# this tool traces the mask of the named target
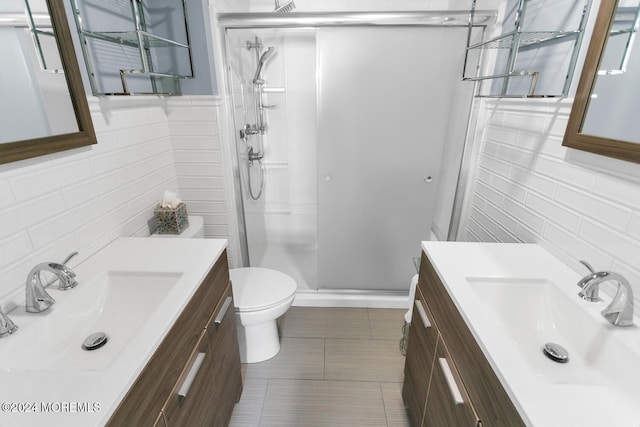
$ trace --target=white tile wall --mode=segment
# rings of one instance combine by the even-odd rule
[[[60,261],[69,253],[77,249],[81,254],[72,261],[71,266],[88,257],[117,237],[124,235],[148,235],[147,221],[152,215],[152,207],[165,189],[178,190],[166,115],[157,99],[128,99],[110,100],[91,98],[90,107],[98,139],[97,145],[0,166],[0,296],[0,301],[10,306],[23,300],[24,282],[29,271],[36,263],[51,260]]]
[[[185,201],[189,215],[196,215],[204,217],[205,237],[214,238],[225,238],[229,240],[229,261],[231,266],[239,266],[241,261],[235,207],[232,188],[230,150],[223,146],[222,121],[222,103],[220,97],[206,96],[184,96],[167,98],[166,108],[171,138],[174,150],[175,165],[180,196]]]
[[[588,260],[597,270],[610,269],[621,272],[634,284],[636,300],[640,302],[640,182],[640,165],[607,159],[606,166],[590,167],[573,160],[574,150],[563,148],[561,144],[571,106],[571,100],[552,101],[540,100],[486,100],[480,100],[483,111],[476,135],[480,135],[477,167],[473,173],[473,191],[468,199],[472,206],[463,220],[466,225],[460,239],[473,241],[530,242],[539,243],[578,272],[587,273],[577,260]]]
[[[171,97],[90,98],[90,107],[98,141],[97,145],[0,166],[0,302],[8,309],[24,300],[24,281],[32,266],[44,261],[61,261],[69,253],[77,249],[81,254],[70,262],[72,266],[87,258],[119,236],[149,236],[149,222],[153,217],[153,208],[166,189],[176,192],[184,199],[190,212],[205,217],[205,236],[230,239],[230,253],[238,246],[235,214],[228,203],[230,179],[225,174],[232,173],[223,164],[230,164],[220,145],[220,100],[216,97]]]

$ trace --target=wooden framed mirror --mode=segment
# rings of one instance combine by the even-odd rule
[[[46,0],[52,28],[59,55],[59,60],[64,71],[64,77],[68,89],[68,93],[77,124],[76,131],[5,142],[0,143],[0,164],[12,162],[90,145],[97,143],[87,101],[68,23],[63,0]],[[8,122],[4,126],[17,126],[5,118]],[[7,97],[11,103],[11,97]],[[10,81],[6,84],[11,85]]]
[[[640,94],[640,40],[634,40],[638,27],[638,20],[640,5],[638,0],[602,0],[569,119],[563,142],[564,146],[636,163],[640,163]],[[617,66],[610,67],[615,61]]]

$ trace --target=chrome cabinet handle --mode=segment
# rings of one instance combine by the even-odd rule
[[[464,403],[464,399],[454,378],[448,362],[446,358],[439,358],[438,360],[442,371],[455,404],[459,405]]]
[[[189,391],[197,375],[206,356],[206,353],[199,353],[186,378],[177,395],[181,398],[186,398]]]
[[[232,302],[232,298],[231,296],[227,296],[220,311],[214,320],[214,324],[216,325],[216,328],[220,326],[225,316],[228,309]]]
[[[416,299],[415,302],[415,306],[417,310],[423,324],[425,328],[429,328],[433,326],[432,325],[420,300]]]

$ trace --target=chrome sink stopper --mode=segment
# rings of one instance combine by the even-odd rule
[[[108,339],[106,333],[102,332],[97,332],[88,336],[84,341],[82,345],[82,349],[89,351],[98,349],[105,345]]]
[[[543,352],[547,357],[556,362],[563,363],[568,362],[568,354],[567,350],[558,344],[552,343],[546,343],[543,348]]]

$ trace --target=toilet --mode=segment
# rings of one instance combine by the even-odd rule
[[[280,349],[280,343],[276,320],[288,310],[294,300],[297,287],[295,280],[284,273],[271,269],[255,267],[230,269],[230,277],[235,307],[235,313],[241,363],[255,363],[267,360],[277,355]],[[189,216],[189,225],[180,235],[158,234],[153,234],[152,237],[196,238],[204,238],[203,217]]]
[[[280,349],[280,343],[276,320],[288,310],[294,300],[297,287],[295,280],[284,273],[271,269],[255,267],[230,269],[230,276],[236,309],[236,321],[240,351],[241,363],[255,363],[267,360],[277,355]]]

